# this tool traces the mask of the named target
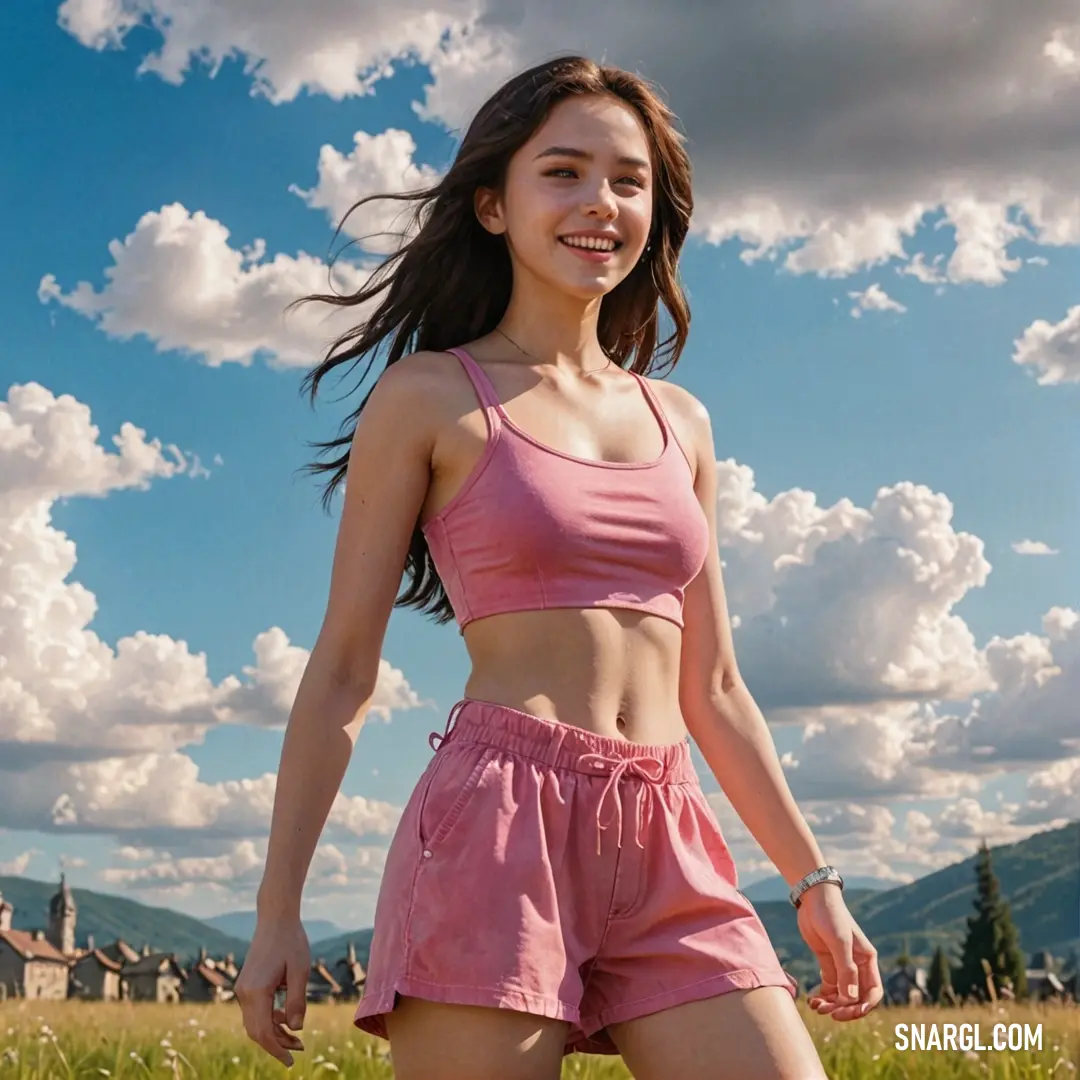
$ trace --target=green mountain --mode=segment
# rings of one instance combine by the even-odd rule
[[[230,936],[250,942],[255,930],[257,914],[254,910],[240,910],[221,914],[202,920],[209,926]],[[310,940],[330,937],[342,933],[341,928],[329,920],[304,918],[302,922]]]
[[[354,945],[358,960],[366,968],[368,964],[370,948],[373,932],[373,928],[366,928],[311,942],[311,955],[313,960],[321,959],[330,964],[345,956],[350,942]]]
[[[201,947],[205,947],[211,955],[221,957],[234,952],[238,962],[246,952],[247,944],[243,939],[226,934],[194,918],[168,909],[152,907],[121,897],[73,887],[72,894],[77,908],[76,939],[78,946],[86,947],[88,935],[92,935],[96,945],[103,946],[121,938],[138,951],[147,942],[155,951],[174,952],[182,959],[189,960],[197,956]],[[14,906],[12,927],[23,930],[46,929],[48,921],[48,903],[57,890],[56,882],[40,882],[21,877],[0,876],[0,894]]]
[[[1032,953],[1044,948],[1061,957],[1080,944],[1080,821],[1064,827],[1038,833],[1021,842],[991,849],[992,862],[1020,934],[1020,943],[1029,962]],[[926,967],[938,942],[958,955],[975,894],[974,855],[903,886],[886,889],[845,887],[845,898],[851,913],[879,952],[881,967],[888,970],[907,938],[911,957]],[[798,931],[795,911],[787,900],[752,901],[785,965],[801,982],[819,975],[815,960]],[[312,956],[332,961],[343,955],[351,939],[360,962],[367,966],[372,930],[368,928],[312,942]]]

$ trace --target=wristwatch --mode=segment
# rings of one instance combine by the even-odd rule
[[[789,900],[796,909],[800,906],[802,894],[815,885],[826,882],[836,884],[842,891],[844,886],[843,878],[835,867],[826,865],[813,870],[801,879],[791,890],[789,894]]]

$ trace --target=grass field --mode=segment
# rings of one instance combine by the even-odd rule
[[[59,1080],[111,1078],[180,1077],[207,1080],[246,1080],[287,1075],[283,1068],[245,1040],[235,1005],[185,1006],[10,1001],[0,1006],[0,1080]],[[1007,1010],[991,1007],[961,1010],[881,1009],[863,1021],[841,1025],[807,1012],[807,1019],[831,1078],[842,1080],[869,1078],[925,1080],[1014,1080],[1031,1077],[1041,1080],[1080,1080],[1080,1008],[1013,1006]],[[288,1076],[328,1080],[336,1075],[354,1080],[389,1080],[393,1075],[385,1044],[351,1027],[352,1008],[346,1005],[310,1006],[303,1036],[307,1047]],[[984,1043],[990,1043],[994,1023],[1042,1025],[1042,1049],[1015,1052],[899,1050],[894,1047],[895,1024],[978,1022]],[[626,1080],[630,1074],[617,1058],[572,1055],[564,1061],[563,1080]]]

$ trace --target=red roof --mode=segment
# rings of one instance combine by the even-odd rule
[[[112,946],[105,947],[114,949],[119,955],[120,959],[129,963],[133,963],[138,961],[141,955],[139,952],[130,946],[122,939],[118,939]]]
[[[101,966],[110,971],[119,972],[122,966],[120,962],[110,957],[99,949],[84,951],[78,958],[77,964],[92,958],[98,962]]]
[[[30,931],[8,930],[0,931],[0,941],[5,943],[24,959],[41,960],[62,963],[66,965],[70,962],[52,943],[43,938],[35,938]]]
[[[198,963],[192,971],[198,974],[210,985],[218,988],[227,989],[231,982],[225,973],[204,963]]]

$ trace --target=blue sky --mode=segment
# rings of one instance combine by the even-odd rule
[[[328,398],[313,413],[298,393],[306,347],[314,362],[324,336],[308,328],[287,341],[272,316],[274,302],[244,290],[245,275],[279,257],[290,261],[267,273],[277,287],[307,280],[291,261],[326,258],[332,217],[295,190],[325,190],[332,176],[319,170],[328,144],[346,160],[357,133],[409,132],[411,164],[442,170],[456,145],[452,127],[509,71],[536,57],[492,5],[500,61],[487,72],[417,32],[365,97],[332,88],[347,85],[351,66],[333,57],[319,67],[320,34],[366,40],[359,24],[335,29],[330,4],[314,3],[305,40],[295,40],[255,5],[229,0],[222,30],[202,2],[146,0],[138,10],[173,17],[173,29],[112,24],[84,1],[8,7],[0,15],[3,97],[21,105],[4,119],[0,421],[20,413],[8,388],[37,384],[86,408],[110,455],[125,423],[178,448],[185,467],[166,476],[167,465],[144,465],[145,490],[80,465],[96,440],[70,418],[33,426],[32,445],[4,439],[0,422],[0,527],[20,539],[0,550],[0,635],[18,693],[0,695],[0,871],[52,877],[62,857],[76,883],[207,914],[250,905],[266,823],[265,790],[244,785],[276,770],[288,677],[247,675],[256,637],[276,627],[299,649],[310,648],[322,619],[336,519],[319,509],[305,440],[327,437],[346,408]],[[783,171],[757,145],[784,146],[763,113],[743,158],[701,119],[709,114],[694,83],[689,45],[651,55],[625,27],[609,42],[588,27],[536,43],[642,65],[690,126],[700,194],[698,226],[681,263],[694,314],[690,343],[674,378],[695,393],[712,413],[718,459],[751,470],[760,518],[731,520],[732,613],[763,626],[792,619],[835,672],[799,684],[798,668],[741,632],[753,691],[794,682],[795,708],[767,710],[797,796],[820,829],[826,854],[852,871],[908,879],[964,856],[984,836],[1003,843],[1080,814],[1080,760],[1069,741],[1065,687],[1076,688],[1080,653],[1071,610],[1080,608],[1077,398],[1080,214],[1048,132],[1027,131],[1025,178],[1043,201],[995,189],[994,162],[944,131],[918,139],[917,118],[897,129],[916,164],[885,193],[871,147],[853,137],[843,184],[794,136]],[[373,717],[362,734],[343,792],[351,802],[328,832],[308,896],[311,913],[359,926],[371,920],[381,854],[398,811],[430,754],[427,740],[461,690],[467,654],[453,627],[435,627],[413,612],[395,612],[382,653],[399,682],[388,689],[389,723]],[[897,522],[952,504],[919,551],[917,572],[882,544],[879,566],[858,526],[838,527],[836,503],[867,515],[881,488],[897,488]],[[140,63],[165,44],[163,67],[178,50],[232,48],[260,61],[268,90],[238,60],[139,74]],[[803,518],[834,508],[830,541],[851,596],[830,588],[811,525],[780,505],[804,491]],[[140,631],[161,636],[137,664],[93,667],[83,631],[111,648]],[[748,882],[771,871],[720,795],[714,804]],[[246,358],[225,331],[213,291],[241,285],[234,295],[254,329]],[[61,700],[57,648],[69,648],[90,704]],[[1040,34],[1069,47],[1051,3],[1031,11],[1026,36]],[[1016,344],[1036,320],[1046,320],[1050,339],[1020,365]],[[799,562],[799,589],[759,549],[773,544]],[[97,600],[85,626],[66,607],[76,583]],[[176,662],[177,642],[205,657],[207,683]],[[150,694],[156,704],[114,725],[110,710]],[[66,578],[54,568],[58,529],[77,558]],[[187,737],[170,728],[177,700],[191,700]],[[385,147],[364,161],[381,179],[397,160]],[[837,759],[831,738],[863,747],[866,760]],[[1077,80],[1062,55],[1060,97],[1077,96]],[[226,257],[262,240],[266,252],[242,265]],[[892,660],[908,693],[896,694],[883,665]],[[1013,549],[1034,540],[1057,554],[1022,554]],[[1021,77],[1030,56],[1003,51]],[[936,265],[935,281],[918,280],[915,266]],[[1008,43],[1018,26],[984,27]],[[95,799],[94,784],[129,792]],[[27,603],[26,596],[53,596],[56,607]]]

